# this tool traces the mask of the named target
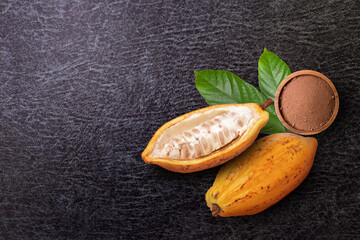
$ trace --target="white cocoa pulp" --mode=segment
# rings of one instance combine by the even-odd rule
[[[156,142],[155,147],[151,154],[154,157],[174,159],[193,159],[205,156],[227,145],[244,134],[252,123],[253,114],[250,108],[239,106],[238,107],[230,106],[221,108],[211,109],[203,113],[195,113],[189,117],[165,130]]]

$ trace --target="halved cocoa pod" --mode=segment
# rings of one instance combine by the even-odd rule
[[[266,124],[269,118],[269,114],[264,110],[267,106],[254,103],[247,103],[245,104],[231,104],[217,105],[204,108],[191,112],[176,118],[163,125],[154,135],[142,155],[143,160],[147,163],[156,164],[171,171],[183,173],[189,173],[203,170],[217,166],[237,156],[251,145],[257,137],[260,131]]]

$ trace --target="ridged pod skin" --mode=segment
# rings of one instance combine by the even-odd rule
[[[304,137],[290,133],[280,133],[267,136],[258,140],[242,154],[223,166],[218,173],[213,185],[206,194],[206,201],[214,216],[219,215],[223,217],[250,215],[256,214],[266,209],[279,201],[300,185],[300,184],[307,176],[313,164],[314,159],[318,143],[316,139],[311,137]]]
[[[269,114],[256,103],[247,103],[245,104],[225,104],[206,107],[180,116],[168,122],[158,129],[143,152],[142,157],[145,162],[151,164],[156,164],[170,171],[182,173],[188,173],[195,172],[211,168],[222,164],[238,155],[247,149],[256,139],[260,131],[266,124],[269,118]],[[203,114],[210,110],[214,110],[226,107],[237,107],[239,106],[244,107],[252,111],[253,117],[252,123],[242,136],[237,138],[228,144],[213,152],[202,157],[185,159],[174,159],[159,157],[154,157],[151,155],[159,138],[165,130],[198,113]]]

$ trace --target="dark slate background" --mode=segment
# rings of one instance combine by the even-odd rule
[[[359,123],[360,115],[360,4],[357,0],[301,1],[296,0],[246,1],[80,1],[1,1],[0,6],[0,239],[263,239],[360,239]],[[205,202],[204,195],[213,182],[219,168],[191,174],[172,173],[154,165],[146,165],[139,156],[155,131],[164,123],[180,115],[207,105],[195,88],[193,70],[216,69],[232,71],[257,87],[257,62],[265,46],[280,56],[290,67],[292,71],[310,69],[322,72],[334,82],[340,97],[340,110],[336,120],[328,130],[315,136],[319,142],[316,160],[308,177],[298,188],[276,205],[257,215],[231,218],[213,218]]]

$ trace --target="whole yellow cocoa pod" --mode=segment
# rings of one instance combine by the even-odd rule
[[[304,137],[290,133],[280,133],[267,136],[258,140],[249,148],[243,153],[223,166],[218,173],[213,185],[206,194],[206,201],[214,216],[219,215],[223,217],[248,215],[252,215],[261,212],[279,201],[296,188],[307,176],[312,166],[318,144],[316,139],[311,137]]]

